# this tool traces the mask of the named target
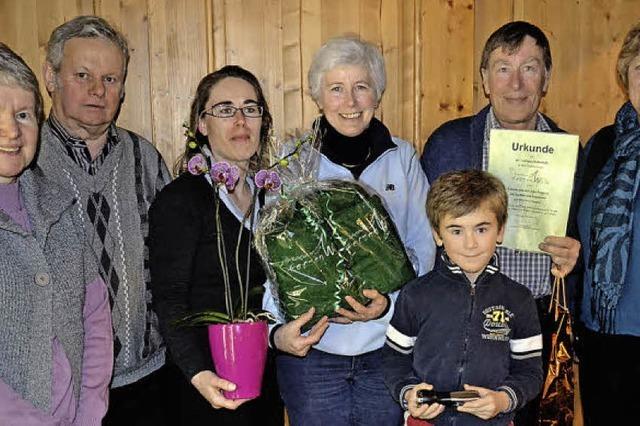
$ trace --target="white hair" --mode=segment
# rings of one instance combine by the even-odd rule
[[[379,102],[386,87],[386,75],[383,57],[377,47],[372,44],[353,37],[338,37],[328,40],[315,54],[308,73],[309,90],[314,101],[319,102],[323,76],[329,71],[337,67],[353,65],[361,66],[368,72],[376,97],[376,101]]]

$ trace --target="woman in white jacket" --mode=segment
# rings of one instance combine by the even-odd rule
[[[322,113],[318,124],[322,138],[321,153],[318,178],[356,181],[381,197],[396,227],[417,274],[424,274],[433,267],[435,248],[425,210],[428,182],[419,164],[414,148],[407,142],[391,137],[389,130],[373,116],[385,89],[386,79],[383,59],[378,49],[369,43],[351,38],[335,38],[323,45],[315,55],[309,71],[310,92]],[[372,300],[366,306],[347,296],[346,301],[352,309],[341,308],[337,311],[340,316],[329,321],[326,317],[315,324],[308,334],[302,335],[299,329],[313,317],[313,309],[292,322],[271,327],[270,344],[285,353],[277,361],[279,385],[292,425],[393,425],[402,423],[402,412],[384,385],[381,368],[381,349],[385,341],[385,332],[393,311],[393,304],[398,292],[386,295],[374,290],[364,290],[363,295]],[[264,308],[277,315],[278,311],[271,290],[267,289],[264,302]]]

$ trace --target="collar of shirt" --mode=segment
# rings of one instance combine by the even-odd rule
[[[498,252],[494,253],[489,262],[485,267],[483,271],[479,274],[474,284],[480,282],[481,277],[486,274],[494,274],[500,271],[500,262]],[[445,250],[443,250],[441,254],[441,258],[445,267],[453,274],[460,275],[460,276],[464,275],[464,271],[456,264],[450,259]]]
[[[115,124],[111,123],[107,131],[107,141],[99,155],[92,161],[90,153],[85,140],[71,135],[67,130],[55,117],[53,113],[50,113],[47,121],[54,135],[62,144],[71,159],[90,175],[95,175],[98,169],[104,162],[107,156],[111,151],[119,142],[117,131]]]

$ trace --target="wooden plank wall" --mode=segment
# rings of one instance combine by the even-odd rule
[[[569,131],[580,134],[583,141],[597,129],[610,122],[624,98],[615,81],[614,66],[620,44],[629,27],[640,18],[640,1],[636,0],[17,0],[0,0],[0,39],[17,50],[39,74],[42,65],[46,42],[52,29],[74,15],[92,13],[103,16],[120,28],[130,41],[132,54],[127,83],[127,97],[118,122],[154,141],[170,164],[174,161],[183,145],[181,123],[188,118],[188,108],[198,81],[205,73],[228,63],[240,64],[255,72],[263,83],[279,134],[309,125],[319,111],[306,92],[308,68],[315,50],[329,37],[348,33],[358,35],[380,46],[386,61],[388,76],[387,90],[378,113],[394,134],[411,141],[420,149],[431,132],[444,121],[475,112],[486,104],[479,77],[478,64],[483,45],[491,31],[511,20],[525,19],[539,25],[550,38],[554,63],[551,87],[542,109]]]

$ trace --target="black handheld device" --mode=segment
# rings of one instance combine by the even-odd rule
[[[457,406],[469,401],[481,398],[477,391],[463,391],[443,392],[439,392],[432,390],[426,390],[424,389],[417,392],[417,405],[438,403],[447,406]]]

